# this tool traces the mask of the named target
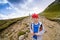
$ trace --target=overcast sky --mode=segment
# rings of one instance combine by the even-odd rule
[[[49,5],[56,0],[0,0],[0,20],[3,19],[7,19],[20,17],[27,16],[30,14],[28,13],[32,14],[35,13],[39,13],[45,10],[48,6]]]

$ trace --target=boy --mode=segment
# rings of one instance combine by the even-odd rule
[[[33,40],[42,40],[42,36],[44,32],[44,28],[41,22],[39,22],[38,17],[39,19],[38,14],[34,14],[36,13],[32,14],[33,23],[32,21],[31,25],[30,30],[32,37]]]

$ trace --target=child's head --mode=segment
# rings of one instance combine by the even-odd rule
[[[32,18],[34,22],[38,22],[38,17],[39,19],[38,14],[34,13],[33,15],[32,13]]]

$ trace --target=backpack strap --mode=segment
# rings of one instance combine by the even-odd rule
[[[39,22],[39,28],[38,33],[40,30],[41,32],[43,27],[41,22]]]
[[[31,30],[32,28],[32,22],[31,24]]]
[[[31,28],[33,31],[33,21],[31,24]]]
[[[39,24],[39,29],[41,27],[42,23],[40,21]]]

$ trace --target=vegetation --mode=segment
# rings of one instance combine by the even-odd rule
[[[40,14],[41,15],[45,16],[46,18],[51,19],[60,18],[60,3],[54,3],[56,2],[53,3],[46,8],[45,11]]]
[[[22,31],[21,30],[18,34],[18,36],[20,36],[26,34],[26,32]]]
[[[17,22],[17,21],[21,21],[26,17],[20,17],[22,18],[18,18],[6,20],[0,20],[0,31],[4,30],[5,29],[11,25]]]

